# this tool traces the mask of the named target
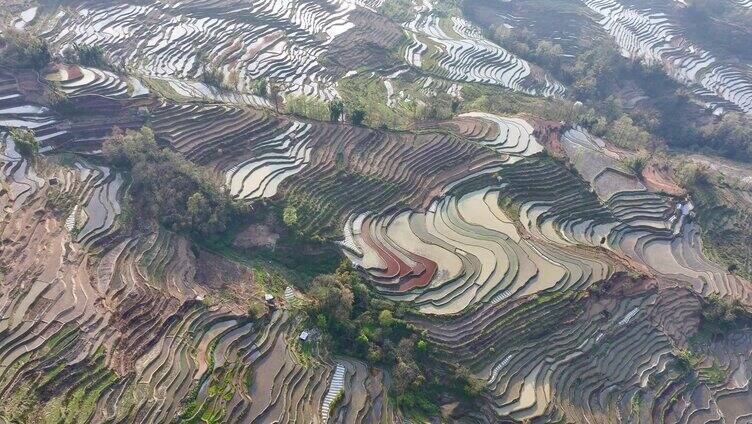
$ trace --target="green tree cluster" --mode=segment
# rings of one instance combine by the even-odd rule
[[[331,122],[339,122],[344,112],[344,103],[340,99],[336,99],[329,103],[330,119]]]
[[[399,305],[373,296],[363,279],[359,276],[348,262],[344,261],[335,273],[316,277],[307,293],[311,301],[308,307],[309,321],[327,333],[327,343],[335,353],[360,358],[372,365],[388,368],[393,378],[392,393],[403,412],[425,416],[438,413],[438,398],[447,394],[469,402],[485,388],[468,370],[441,362],[438,353],[406,319],[409,312],[404,304]]]
[[[266,79],[264,78],[260,78],[256,83],[255,88],[255,94],[261,97],[265,97],[269,94],[268,83]]]
[[[350,114],[351,123],[354,125],[361,125],[364,123],[367,113],[364,109],[360,108],[354,108]]]
[[[298,214],[297,209],[293,206],[289,205],[284,208],[283,213],[283,222],[287,227],[291,228],[295,228],[298,223]]]
[[[396,128],[404,126],[409,119],[409,115],[399,106],[390,107],[386,103],[386,90],[382,82],[376,79],[368,79],[355,76],[355,77],[341,80],[338,87],[343,103],[343,114],[347,116],[349,121],[355,125],[364,125],[376,128]]]
[[[418,108],[415,119],[423,121],[428,120],[444,120],[452,118],[455,115],[459,108],[460,104],[458,99],[445,92],[441,92],[426,96],[421,101],[422,104]]]
[[[647,147],[651,140],[651,135],[645,130],[635,124],[632,118],[627,115],[622,115],[612,123],[606,132],[606,137],[615,144],[620,147],[631,149],[635,149]]]
[[[112,136],[103,143],[103,155],[113,166],[130,171],[132,182],[130,186],[128,203],[140,217],[157,219],[162,225],[175,231],[181,231],[203,236],[219,235],[225,232],[233,219],[246,212],[246,207],[232,199],[227,192],[218,188],[204,171],[178,154],[168,149],[159,147],[155,140],[153,132],[146,126],[139,131],[114,130]]]
[[[385,0],[378,9],[380,13],[398,23],[402,23],[411,20],[414,14],[412,10],[413,6],[412,2],[409,0]]]
[[[79,64],[85,66],[106,69],[110,68],[110,64],[105,54],[104,50],[101,46],[95,45],[79,44],[75,43],[73,46],[73,56],[69,59]]]
[[[13,29],[6,29],[0,36],[0,62],[6,66],[17,68],[29,68],[41,70],[47,66],[52,58],[48,45],[46,41],[27,32]]]
[[[32,130],[23,128],[13,128],[10,132],[10,137],[14,140],[16,147],[21,154],[27,157],[30,157],[38,153],[39,147],[39,143]]]
[[[306,95],[290,95],[285,97],[285,108],[287,113],[322,121],[326,121],[330,119],[330,113],[329,106],[324,102],[314,97]]]
[[[517,54],[527,59],[533,59],[538,63],[548,68],[557,69],[561,64],[561,59],[563,55],[563,48],[559,45],[548,40],[536,40],[532,32],[526,28],[509,28],[503,25],[492,28],[491,36],[497,43],[511,49]]]
[[[752,117],[741,113],[733,112],[728,112],[719,119],[702,126],[699,130],[700,134],[704,140],[703,144],[705,148],[710,148],[719,154],[737,159],[748,160],[752,160]]]
[[[683,162],[676,167],[675,172],[677,182],[689,192],[694,192],[708,188],[711,182],[711,178],[707,166],[689,162]]]
[[[717,337],[723,337],[729,332],[735,329],[749,327],[752,322],[752,316],[744,307],[739,299],[728,299],[722,298],[716,295],[710,295],[706,299],[702,306],[702,318],[703,316],[702,328],[709,330],[711,334]]]

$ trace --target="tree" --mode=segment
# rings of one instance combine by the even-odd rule
[[[397,360],[394,376],[394,389],[397,394],[405,394],[413,388],[419,387],[425,379],[415,361],[412,357],[407,359],[403,358]]]
[[[425,381],[425,377],[422,372],[415,359],[413,352],[417,341],[417,336],[404,338],[399,342],[395,351],[396,355],[396,364],[394,376],[394,386],[395,392],[399,395],[403,395],[422,386]]]
[[[543,40],[538,42],[535,51],[535,55],[546,65],[550,66],[555,67],[559,66],[561,58],[564,52],[561,46],[553,43],[547,40]]]
[[[352,124],[357,125],[362,125],[363,122],[365,118],[366,114],[365,110],[359,108],[352,110],[351,116],[351,120]]]
[[[329,107],[330,117],[331,122],[339,122],[342,114],[344,110],[344,104],[341,99],[336,99],[329,103]]]
[[[297,209],[292,206],[286,206],[283,211],[283,221],[285,225],[291,228],[295,227],[298,222],[298,218]]]
[[[392,312],[388,310],[382,310],[379,315],[378,320],[379,320],[379,324],[383,327],[390,327],[392,326],[394,322],[394,318]]]
[[[105,54],[104,50],[101,46],[91,45],[84,45],[75,43],[73,46],[76,61],[81,65],[102,68],[109,68],[110,66]]]
[[[319,311],[328,317],[329,325],[342,325],[348,322],[353,309],[354,296],[351,290],[340,283],[335,276],[329,275],[318,276],[311,282],[311,289],[308,294],[311,297],[313,306]]]
[[[269,95],[276,112],[279,113],[279,98],[280,88],[278,84],[273,81],[269,83]]]
[[[201,77],[203,82],[209,85],[219,88],[224,88],[224,74],[216,67],[209,67],[204,69]]]
[[[225,75],[218,66],[214,65],[209,57],[209,55],[204,49],[197,48],[194,53],[195,61],[197,63],[201,81],[208,85],[218,88],[228,89],[227,85],[225,82]]]
[[[428,347],[428,343],[424,340],[420,339],[416,344],[416,349],[421,352],[425,352],[426,351]]]
[[[194,54],[194,62],[198,67],[199,73],[203,73],[209,65],[209,60],[208,53],[203,49],[199,47],[195,47]]]
[[[255,91],[258,96],[262,97],[266,97],[268,94],[268,83],[266,79],[264,78],[260,78],[256,83]]]
[[[649,133],[634,124],[633,120],[628,115],[622,115],[618,120],[613,123],[607,135],[612,142],[621,147],[633,149],[647,146],[650,141],[651,137]]]
[[[71,114],[76,112],[76,108],[73,102],[70,101],[70,99],[66,93],[56,88],[52,88],[45,92],[44,99],[46,103],[53,109],[62,114]]]
[[[39,143],[32,130],[23,128],[13,128],[10,132],[10,137],[14,140],[16,147],[21,154],[25,156],[30,157],[38,153],[39,147]]]
[[[624,159],[623,164],[630,170],[639,178],[642,178],[642,173],[646,165],[646,158],[642,156],[638,155],[636,156],[630,156]]]
[[[204,195],[200,192],[196,192],[188,198],[187,204],[187,208],[188,212],[192,215],[199,215],[203,209],[205,209],[207,205],[207,201]]]
[[[210,216],[211,209],[208,201],[203,193],[199,192],[195,192],[187,199],[186,206],[191,226],[199,227],[210,221],[214,218]]]
[[[110,138],[103,143],[103,155],[110,163],[118,167],[129,168],[133,167],[136,163],[149,160],[148,155],[155,154],[158,149],[153,131],[147,127],[143,127],[138,132],[134,131],[127,131],[115,130]]]

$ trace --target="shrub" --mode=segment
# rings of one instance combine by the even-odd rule
[[[459,366],[455,373],[455,378],[457,379],[457,383],[461,388],[465,396],[472,398],[480,395],[484,391],[486,386],[484,381],[474,377],[470,371],[465,366]]]
[[[335,396],[331,402],[330,404],[329,415],[331,417],[336,409],[338,407],[341,405],[344,399],[344,390],[340,390]]]
[[[224,88],[224,76],[222,72],[216,67],[212,67],[204,70],[201,77],[202,81],[207,84],[219,88]]]
[[[39,147],[39,143],[32,130],[23,128],[14,128],[10,130],[10,135],[13,139],[19,152],[20,153],[25,156],[30,157],[38,153]]]
[[[459,106],[457,100],[447,93],[442,92],[425,98],[424,105],[418,109],[418,118],[422,120],[442,120],[451,118]]]
[[[62,114],[67,115],[75,114],[77,111],[76,105],[70,99],[65,92],[53,88],[45,93],[45,100],[49,106],[49,107]]]
[[[635,174],[638,178],[642,178],[642,173],[646,165],[646,158],[642,156],[631,156],[624,159],[624,165]]]
[[[248,312],[248,316],[253,319],[258,319],[264,316],[267,312],[267,308],[261,300],[254,298],[249,301]]]

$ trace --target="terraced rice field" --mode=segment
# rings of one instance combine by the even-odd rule
[[[3,208],[8,207],[14,210],[19,209],[39,188],[45,184],[44,180],[38,177],[26,158],[23,157],[16,149],[15,142],[10,135],[4,135],[4,148],[0,157],[2,161],[2,170],[5,182],[4,187],[7,193],[7,198],[3,204]]]
[[[748,345],[746,334],[733,344],[711,345],[699,369],[715,369],[718,358],[728,358],[727,379],[713,383],[689,384],[676,369],[677,356],[698,322],[699,296],[714,294],[750,301],[749,284],[703,257],[697,225],[686,216],[690,208],[671,198],[652,192],[621,163],[621,152],[577,127],[561,133],[560,146],[577,174],[540,155],[544,147],[526,119],[475,113],[421,127],[418,134],[402,134],[281,117],[229,105],[180,104],[162,100],[148,106],[156,136],[190,159],[213,168],[233,195],[243,200],[293,198],[314,212],[307,226],[341,228],[343,253],[366,275],[376,291],[389,299],[412,304],[421,314],[412,319],[441,350],[486,383],[483,406],[475,412],[474,419],[597,420],[614,414],[648,421],[746,411],[736,399],[747,395],[748,370],[736,355]],[[50,399],[49,413],[71,410],[73,400],[85,395],[93,408],[80,408],[81,419],[161,422],[179,414],[196,417],[209,412],[216,418],[232,422],[300,421],[323,422],[392,422],[400,417],[386,396],[389,378],[349,358],[301,357],[295,342],[296,317],[286,310],[276,311],[268,322],[249,320],[238,303],[207,304],[202,301],[213,290],[198,278],[199,260],[186,238],[164,230],[136,236],[121,232],[117,219],[128,183],[117,171],[81,160],[40,177],[32,164],[15,151],[12,138],[4,136],[5,213],[3,239],[16,241],[0,250],[2,264],[11,264],[4,282],[28,281],[23,290],[4,298],[2,391]],[[38,211],[52,189],[73,198],[67,216]],[[653,277],[631,285],[624,281],[624,270],[635,267]],[[337,197],[352,183],[360,186],[358,203]],[[56,376],[63,372],[89,384],[68,386]],[[584,294],[605,284],[609,288],[592,297]],[[638,396],[645,408],[632,407]],[[21,319],[32,312],[39,320]],[[87,252],[98,252],[93,262]]]
[[[564,86],[551,77],[533,69],[529,63],[486,39],[481,33],[480,29],[461,17],[443,18],[434,12],[434,6],[430,0],[425,0],[416,6],[417,14],[413,20],[402,25],[407,31],[410,43],[406,48],[404,54],[405,61],[412,66],[430,71],[443,78],[460,81],[487,83],[542,96],[561,96],[565,90]]]
[[[47,108],[34,103],[27,100],[21,91],[18,79],[10,73],[0,70],[0,125],[7,128],[22,127],[33,130],[38,141],[44,145],[59,142],[64,142],[70,139],[70,135],[64,130],[58,127],[59,118]]]
[[[144,117],[138,115],[136,107],[140,106],[148,92],[137,80],[129,80],[111,73],[94,69],[88,69],[89,75],[85,80],[79,67],[72,66],[67,68],[61,65],[60,69],[47,75],[51,84],[59,84],[59,88],[71,98],[76,100],[76,106],[80,112],[88,112],[85,119],[77,117],[66,119],[42,104],[39,98],[39,82],[43,77],[35,73],[29,73],[17,76],[0,69],[0,126],[7,128],[26,128],[32,130],[40,145],[40,151],[45,152],[66,147],[73,147],[78,150],[86,150],[100,146],[102,141],[111,133],[113,127],[128,128],[137,128],[143,125]]]
[[[242,251],[212,252],[193,238],[151,222],[128,226],[123,216],[132,213],[130,174],[101,156],[102,142],[115,126],[133,129],[148,124],[160,144],[199,166],[234,198],[254,208],[294,206],[299,217],[294,231],[340,249],[377,297],[408,307],[402,317],[448,370],[458,367],[481,386],[472,408],[458,408],[454,398],[438,407],[446,422],[748,422],[752,414],[751,369],[752,334],[748,328],[729,329],[722,337],[708,335],[704,313],[710,295],[751,307],[751,283],[706,258],[691,196],[665,194],[624,164],[630,153],[567,123],[542,130],[539,118],[468,112],[447,120],[419,122],[405,131],[317,121],[275,113],[269,100],[251,93],[259,77],[279,81],[287,92],[334,98],[337,81],[356,65],[371,66],[400,44],[401,28],[378,13],[382,1],[214,1],[140,3],[74,2],[65,7],[30,11],[12,22],[37,29],[57,50],[79,42],[101,46],[112,63],[123,63],[132,73],[59,63],[43,71],[0,72],[0,422],[73,421],[81,422],[412,423],[395,394],[393,366],[377,361],[333,355],[305,310],[311,300],[307,284],[265,282],[257,263],[270,261]],[[461,82],[481,82],[543,96],[563,96],[563,86],[486,39],[463,18],[442,16],[424,1],[403,28],[409,40],[400,54],[413,68],[391,63],[386,77],[376,72],[391,99],[401,98],[390,84],[399,74],[421,70],[422,89],[459,92]],[[662,62],[685,80],[749,112],[744,72],[691,46],[661,13],[605,0],[585,0],[626,52]],[[32,128],[42,148],[35,157],[21,155],[11,128]],[[54,88],[65,94],[76,114],[57,114],[44,98]],[[202,81],[201,56],[222,72],[226,87],[211,87]],[[249,310],[269,294],[257,316]]]
[[[488,0],[472,0],[463,3],[463,11],[469,20],[484,28],[495,28],[500,26],[509,29],[514,35],[518,32],[528,31],[533,34],[539,39],[555,43],[562,47],[564,57],[569,57],[586,52],[589,47],[581,45],[590,41],[598,42],[603,36],[603,31],[596,23],[586,19],[581,19],[577,16],[587,7],[576,1],[550,2],[534,0],[499,2]]]
[[[419,135],[388,133],[357,127],[340,127],[336,125],[267,116],[261,113],[228,106],[164,105],[154,108],[153,127],[157,136],[169,142],[174,148],[193,160],[210,165],[220,174],[233,195],[248,200],[264,197],[281,196],[292,200],[307,211],[304,229],[317,228],[336,234],[350,215],[371,210],[382,210],[402,203],[416,207],[425,204],[431,193],[440,193],[456,181],[496,169],[510,156],[448,134],[430,133]],[[354,192],[345,192],[343,187],[350,187]]]
[[[597,15],[600,23],[621,48],[624,56],[641,58],[650,63],[660,63],[669,75],[681,82],[693,87],[700,96],[710,97],[709,105],[714,108],[722,108],[725,102],[746,113],[752,113],[752,75],[747,64],[735,64],[699,46],[684,35],[684,31],[675,21],[671,14],[658,5],[641,6],[618,0],[582,0]],[[722,100],[712,100],[713,96]]]
[[[199,416],[209,409],[216,418],[229,422],[328,422],[336,413],[352,422],[390,422],[394,413],[385,397],[382,377],[369,372],[362,363],[345,359],[335,365],[318,358],[302,362],[287,336],[297,320],[284,310],[274,314],[269,323],[253,322],[239,310],[237,303],[208,306],[198,301],[208,293],[196,279],[197,259],[185,238],[165,231],[135,237],[120,233],[113,223],[123,185],[123,177],[106,168],[80,162],[55,172],[61,190],[77,200],[72,213],[79,217],[59,219],[42,208],[52,188],[44,179],[34,178],[39,184],[21,194],[8,192],[2,197],[18,205],[5,211],[2,238],[14,241],[0,248],[0,260],[4,268],[3,289],[20,283],[22,288],[1,299],[3,314],[0,342],[0,389],[3,393],[0,414],[14,409],[20,395],[46,400],[45,414],[95,422],[112,421],[165,422],[180,413]],[[351,389],[335,411],[325,408],[327,391],[346,382]],[[5,178],[7,183],[36,174],[30,164]],[[5,161],[18,167],[12,140],[4,139]],[[85,253],[96,242],[98,261]]]
[[[495,305],[469,317],[429,326],[430,337],[462,362],[481,370],[478,374],[488,381],[490,410],[499,415],[512,417],[516,420],[564,421],[591,422],[615,415],[635,420],[660,421],[672,408],[664,393],[682,392],[686,387],[673,387],[661,379],[671,380],[672,342],[663,329],[679,330],[690,327],[694,323],[691,311],[696,305],[686,291],[675,290],[662,293],[659,298],[654,292],[635,294],[623,293],[618,300],[606,297],[595,300],[581,308],[573,307],[571,297],[552,297],[542,302],[539,308],[530,308]],[[691,414],[705,409],[699,395],[693,398],[688,395],[680,413]],[[658,396],[648,398],[642,395],[648,385],[658,383]],[[719,396],[699,387],[689,391],[704,392],[705,398]],[[632,406],[635,395],[642,399],[639,409]],[[668,308],[678,308],[665,319]]]
[[[590,421],[614,414],[647,420],[705,414],[707,399],[723,399],[725,391],[703,386],[677,384],[671,369],[675,357],[673,331],[695,325],[696,295],[716,294],[749,300],[749,285],[708,261],[702,253],[696,224],[688,223],[684,212],[691,209],[651,192],[621,164],[617,152],[598,139],[574,128],[563,135],[562,144],[583,181],[549,160],[527,159],[501,167],[496,179],[458,184],[447,196],[433,202],[426,211],[404,211],[394,214],[364,214],[355,216],[346,224],[343,248],[353,262],[367,273],[379,292],[395,300],[410,302],[432,317],[417,320],[437,343],[489,382],[487,415],[526,419]],[[645,288],[625,297],[623,292],[615,299],[602,299],[582,310],[571,297],[583,289],[610,278],[622,265],[595,254],[591,247],[599,246],[667,281],[691,282],[686,289],[664,291],[656,298],[656,288]],[[470,134],[491,134],[485,138],[495,140],[499,131],[468,127],[465,116],[441,126]],[[650,382],[663,379],[667,382],[648,402],[646,410],[633,407],[635,395],[642,397]],[[680,408],[666,400],[673,393],[682,393]],[[582,184],[591,185],[594,192],[583,191]],[[536,344],[543,350],[539,354],[530,352]],[[517,212],[510,215],[506,207],[511,204]],[[608,396],[601,394],[604,387],[610,387]],[[435,315],[454,316],[440,320]]]
[[[322,4],[315,2],[288,2],[273,0],[249,3],[204,1],[187,3],[157,2],[147,5],[136,3],[109,4],[98,2],[80,2],[70,8],[61,8],[43,24],[42,34],[63,51],[74,43],[104,47],[111,62],[125,65],[144,76],[158,78],[180,94],[190,91],[210,91],[199,86],[187,87],[184,80],[200,80],[203,74],[214,68],[219,70],[225,86],[242,93],[252,93],[259,77],[280,82],[287,93],[306,94],[328,99],[336,94],[335,77],[341,76],[340,69],[326,69],[320,62],[330,51],[342,54],[357,47],[337,39],[349,31],[359,32],[353,35],[355,40],[364,34],[374,38],[374,43],[384,42],[387,48],[399,40],[399,34],[386,28],[379,29],[377,33],[360,33],[361,28],[355,29],[355,23],[366,19],[374,13],[346,1]]]
[[[116,220],[121,211],[119,198],[124,188],[124,181],[122,175],[114,172],[107,168],[103,167],[87,168],[79,164],[79,176],[81,180],[80,187],[76,187],[76,191],[80,192],[80,207],[78,202],[66,221],[70,220],[72,224],[69,230],[76,233],[76,241],[80,243],[89,244],[106,236],[113,231],[116,224]]]
[[[436,314],[456,314],[483,304],[494,304],[513,298],[550,290],[572,290],[584,288],[595,282],[608,278],[613,270],[610,263],[549,246],[541,245],[521,238],[511,219],[499,207],[499,190],[480,189],[460,196],[450,196],[431,204],[425,213],[404,212],[395,216],[389,215],[375,219],[368,216],[358,216],[346,229],[346,251],[356,265],[368,272],[378,289],[394,299],[410,301],[419,306],[422,312]]]

